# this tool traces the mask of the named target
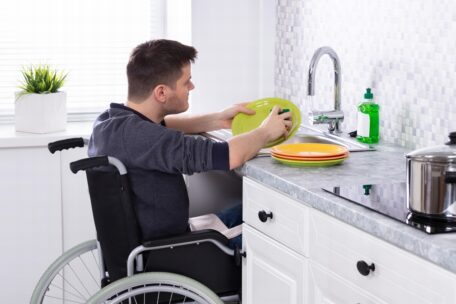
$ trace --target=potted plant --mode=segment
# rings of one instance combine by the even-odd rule
[[[16,92],[15,105],[15,125],[16,131],[35,133],[48,133],[66,130],[66,93],[58,90],[63,86],[67,75],[62,72],[59,73],[48,65],[31,65],[22,70],[23,79],[22,83],[19,87],[22,91]]]

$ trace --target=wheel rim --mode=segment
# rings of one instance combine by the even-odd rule
[[[151,302],[160,302],[164,300],[171,303],[178,298],[180,303],[194,303],[221,304],[223,303],[217,295],[204,285],[188,277],[172,273],[158,272],[151,272],[139,274],[119,280],[107,286],[101,290],[88,301],[89,304],[109,303],[112,304],[130,299],[132,303],[144,303],[147,298],[147,303]]]
[[[97,244],[95,240],[91,240],[74,247],[66,252],[50,265],[40,279],[32,295],[30,304],[74,303],[86,303],[88,299],[100,289],[100,284],[101,278]]]

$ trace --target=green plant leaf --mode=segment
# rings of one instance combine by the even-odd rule
[[[22,83],[18,87],[21,91],[19,96],[29,93],[53,93],[57,92],[64,84],[67,75],[62,72],[58,73],[55,69],[53,69],[48,65],[32,65],[23,68],[22,73],[23,78]]]

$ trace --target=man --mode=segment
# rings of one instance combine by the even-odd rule
[[[278,114],[279,108],[275,107],[259,128],[247,133],[233,137],[226,142],[218,143],[210,140],[185,135],[225,128],[230,128],[233,117],[239,113],[254,114],[253,110],[247,109],[244,104],[235,105],[220,112],[203,115],[190,116],[179,114],[185,112],[189,106],[188,102],[189,92],[195,88],[191,80],[191,65],[196,57],[196,49],[171,40],[153,40],[137,46],[131,54],[127,67],[128,89],[128,99],[125,105],[114,104],[97,118],[89,144],[88,156],[107,155],[114,156],[122,161],[128,169],[132,188],[134,202],[143,238],[147,240],[182,233],[188,230],[189,208],[189,200],[185,183],[182,175],[211,170],[231,170],[241,165],[256,155],[267,143],[287,134],[291,124],[290,113]]]

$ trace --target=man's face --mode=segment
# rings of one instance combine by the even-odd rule
[[[191,80],[191,65],[187,64],[182,67],[182,75],[177,81],[174,89],[170,88],[171,89],[171,93],[166,103],[166,106],[168,114],[175,114],[184,112],[188,109],[189,105],[188,100],[189,96],[189,92],[195,88]]]

